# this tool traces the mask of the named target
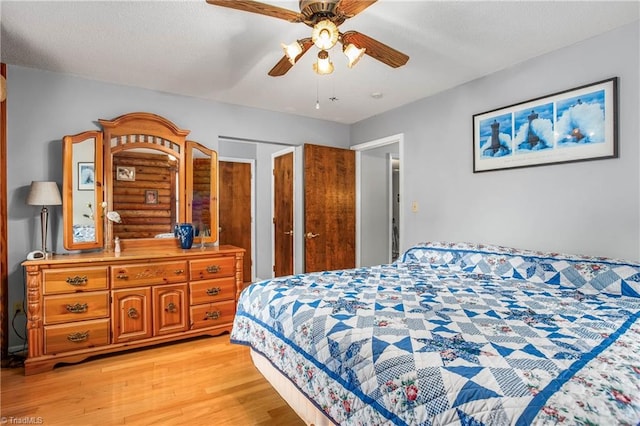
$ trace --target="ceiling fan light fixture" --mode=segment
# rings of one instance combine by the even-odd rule
[[[281,43],[281,45],[284,51],[285,55],[288,59],[292,66],[294,65],[298,56],[302,53],[303,49],[299,41],[295,41],[288,45]]]
[[[334,69],[333,65],[326,50],[321,50],[318,54],[318,58],[317,62],[313,64],[313,68],[316,73],[320,75],[324,75],[332,73]]]
[[[347,44],[343,45],[343,52],[348,59],[348,67],[353,68],[364,55],[366,48],[359,48],[351,42]]]
[[[332,48],[336,43],[338,41],[339,33],[337,26],[331,21],[327,19],[324,19],[315,24],[313,28],[312,35],[312,40],[318,49],[323,50],[328,50]]]

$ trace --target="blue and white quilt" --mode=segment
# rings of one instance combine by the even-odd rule
[[[232,342],[248,345],[264,356],[335,423],[349,425],[529,425],[565,424],[640,425],[640,265],[611,259],[570,256],[472,244],[428,243],[409,249],[398,262],[389,265],[297,275],[252,284],[241,294],[231,338]]]

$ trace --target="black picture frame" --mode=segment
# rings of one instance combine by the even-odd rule
[[[618,157],[618,136],[617,128],[618,106],[617,89],[618,77],[608,79],[493,110],[473,115],[473,173],[508,169],[565,163]]]

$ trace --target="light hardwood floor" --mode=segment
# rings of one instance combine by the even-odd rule
[[[302,421],[253,366],[247,347],[229,343],[229,334],[216,337],[207,337],[93,359],[79,364],[56,367],[53,371],[30,376],[23,376],[23,368],[3,368],[1,375],[1,424],[25,423],[25,419],[47,425],[116,425],[120,424],[143,425],[263,425],[305,425]]]

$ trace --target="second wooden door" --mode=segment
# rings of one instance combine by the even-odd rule
[[[251,199],[251,163],[219,161],[219,224],[220,228],[219,239],[219,245],[228,244],[245,249],[243,272],[244,282],[252,281],[252,257],[251,226],[252,222]]]

